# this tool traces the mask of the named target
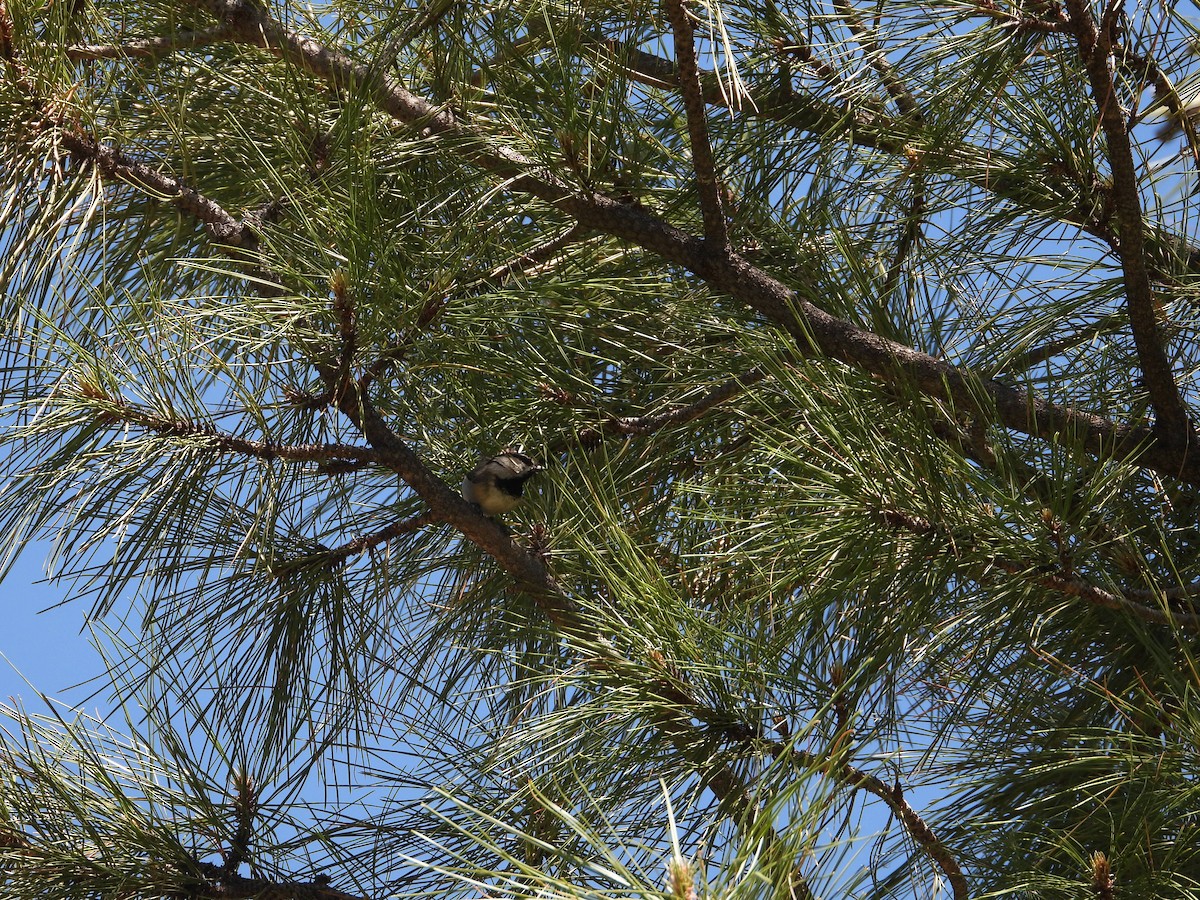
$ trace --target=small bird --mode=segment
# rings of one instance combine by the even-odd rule
[[[1135,117],[1133,124],[1155,123],[1159,126],[1155,135],[1160,142],[1171,140],[1184,130],[1185,122],[1195,128],[1200,122],[1200,76],[1194,74],[1174,85],[1156,88],[1154,100]],[[1189,51],[1195,55],[1196,47]]]
[[[461,492],[464,499],[476,505],[485,514],[491,516],[509,512],[520,502],[525,482],[543,469],[528,456],[512,448],[505,448],[499,454],[484,460],[466,476],[463,482]]]

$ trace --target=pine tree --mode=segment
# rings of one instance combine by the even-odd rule
[[[0,310],[6,334],[0,527],[10,559],[31,541],[53,540],[55,584],[86,611],[106,660],[105,718],[8,708],[0,751],[0,898],[743,897],[1200,897],[1199,443],[1194,423],[1200,290],[1194,20],[1183,7],[1047,0],[577,0],[280,3],[275,0],[0,0]],[[492,519],[459,495],[464,473],[508,447],[542,464],[515,511]]]

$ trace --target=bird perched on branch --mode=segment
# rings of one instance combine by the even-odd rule
[[[464,478],[461,491],[464,499],[476,505],[485,515],[494,516],[511,511],[521,500],[525,482],[543,469],[530,457],[512,448],[506,448],[498,454],[484,460]]]

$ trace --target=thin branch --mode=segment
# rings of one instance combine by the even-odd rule
[[[1025,460],[1010,455],[1001,466],[993,448],[986,438],[985,428],[978,422],[962,423],[948,417],[932,419],[931,426],[932,433],[947,445],[949,449],[992,473],[1004,481],[1015,481],[1020,491],[1044,507],[1054,504],[1063,486]],[[1130,535],[1116,532],[1107,518],[1094,517],[1093,521],[1079,524],[1083,534],[1123,571],[1131,569],[1128,560],[1134,554],[1129,545]],[[1160,598],[1158,593],[1147,590],[1140,601],[1137,596],[1141,589],[1125,589],[1125,595],[1136,602],[1154,602]],[[1073,508],[1087,510],[1092,504],[1076,486],[1071,492]],[[1177,599],[1171,591],[1167,591],[1168,599]]]
[[[1060,594],[1081,599],[1100,607],[1126,612],[1144,621],[1158,624],[1182,627],[1190,631],[1200,631],[1200,615],[1180,610],[1164,611],[1139,602],[1131,593],[1115,594],[1089,582],[1072,572],[1043,571],[1029,564],[992,555],[988,560],[988,564],[1007,573]],[[903,528],[913,534],[924,537],[943,534],[943,529],[928,520],[894,509],[885,509],[879,514],[890,526]],[[947,536],[956,543],[964,543],[962,534],[952,533]],[[1147,600],[1160,595],[1153,593],[1145,596]]]
[[[831,752],[819,753],[807,751],[767,738],[761,729],[743,722],[734,722],[717,726],[729,740],[758,749],[764,749],[775,758],[789,759],[805,771],[819,772],[846,787],[864,790],[884,801],[901,822],[911,839],[938,867],[950,883],[954,900],[967,900],[970,894],[966,878],[953,855],[928,824],[904,798],[900,785],[890,786],[881,779],[844,762],[844,745],[835,746]],[[695,702],[688,704],[686,693],[675,690],[683,707],[699,708]]]
[[[244,770],[235,773],[232,779],[233,795],[230,806],[235,820],[234,831],[224,855],[224,862],[222,867],[225,877],[236,872],[241,865],[250,859],[253,825],[259,809],[258,790],[253,778]]]
[[[577,223],[561,235],[527,251],[510,261],[492,270],[477,283],[497,282],[517,273],[527,271],[532,267],[550,260],[566,247],[580,240],[586,234],[586,230]]]
[[[847,26],[858,42],[871,66],[875,70],[888,93],[895,102],[901,113],[918,123],[923,122],[924,117],[915,98],[897,74],[879,44],[873,31],[861,22],[857,12],[847,0],[834,0],[834,6],[842,16]]]
[[[1157,589],[1142,588],[1128,589],[1122,593],[1127,597],[1136,601],[1147,601],[1152,602],[1161,598],[1171,601],[1190,601],[1200,597],[1200,581],[1190,584],[1173,588]]]
[[[280,881],[242,876],[222,865],[196,860],[187,860],[175,876],[179,883],[179,895],[202,900],[246,900],[269,897],[311,900],[367,900],[362,897],[331,888],[330,878],[319,875],[310,881]],[[14,870],[25,864],[33,869],[34,878],[48,878],[48,855],[25,834],[0,828],[0,846]],[[57,858],[53,862],[53,878],[85,886],[87,873],[80,873],[79,878],[72,878],[74,873],[62,871],[61,862]]]
[[[1054,358],[1071,349],[1089,341],[1100,335],[1111,332],[1124,322],[1124,315],[1120,313],[1111,313],[1102,317],[1093,323],[1065,336],[1021,353],[1007,361],[999,372],[1021,373]]]
[[[63,145],[75,156],[91,161],[104,176],[128,182],[133,186],[170,203],[206,225],[211,236],[222,244],[248,252],[257,249],[258,239],[252,227],[236,218],[214,201],[187,185],[183,180],[172,177],[140,162],[113,148],[99,144],[95,139],[78,129],[69,128],[62,131],[59,137]]]
[[[919,172],[913,172],[914,191],[908,212],[901,226],[894,256],[883,282],[882,293],[885,302],[890,302],[898,283],[906,261],[921,234],[921,226],[926,208],[926,198],[924,182]]]
[[[833,104],[814,96],[797,94],[788,85],[786,90],[775,90],[764,96],[753,97],[741,114],[773,121],[790,128],[825,136],[832,132],[856,146],[904,157],[919,151],[926,171],[962,179],[988,194],[1009,200],[1061,222],[1068,222],[1115,248],[1116,242],[1108,229],[1107,220],[1096,211],[1103,207],[1084,198],[1070,210],[1064,210],[1061,196],[1051,195],[1019,174],[1020,164],[993,148],[963,147],[948,155],[941,143],[926,143],[909,123],[865,109],[863,104]],[[660,88],[678,88],[678,79],[671,61],[609,39],[604,42],[614,57],[626,61],[624,73],[629,79]],[[1158,232],[1152,237],[1157,247],[1165,253],[1200,259],[1200,251],[1186,246],[1178,236]],[[720,92],[719,81],[713,72],[700,72],[705,102],[711,106],[727,108],[730,101]]]
[[[353,362],[358,343],[357,317],[354,302],[350,295],[346,272],[339,270],[329,279],[333,295],[333,310],[337,319],[339,345],[336,366],[330,370],[325,390],[316,396],[295,391],[292,397],[298,404],[311,409],[319,409],[336,404],[337,399],[351,389]]]
[[[954,900],[966,900],[970,895],[969,885],[959,865],[950,851],[925,821],[905,799],[898,783],[893,788],[878,778],[849,765],[821,760],[813,754],[792,748],[791,753],[806,768],[826,768],[833,777],[841,783],[864,790],[882,800],[897,817],[910,837],[940,869],[950,884]]]
[[[445,17],[461,0],[430,0],[429,5],[405,27],[401,31],[382,51],[373,65],[374,71],[379,72],[391,67],[401,50],[426,31],[437,27]]]
[[[714,158],[707,126],[707,108],[704,101],[698,72],[694,40],[694,29],[684,0],[664,0],[664,8],[673,31],[675,52],[678,63],[677,75],[686,114],[691,146],[692,166],[696,177],[706,242],[710,244],[714,252],[723,253],[729,250],[728,225],[723,207]]]
[[[321,547],[310,553],[288,558],[283,568],[288,571],[318,567],[332,569],[338,568],[351,559],[396,539],[415,532],[435,522],[435,517],[428,513],[424,513],[403,520],[399,520],[373,532],[356,537],[340,546],[331,548]]]
[[[1162,441],[1185,454],[1197,440],[1166,352],[1166,340],[1158,324],[1158,316],[1147,261],[1144,237],[1144,223],[1136,170],[1125,120],[1121,112],[1110,55],[1113,50],[1111,32],[1117,3],[1109,3],[1101,28],[1097,29],[1088,0],[1067,0],[1067,5],[1106,141],[1112,173],[1113,192],[1120,236],[1118,254],[1122,268],[1129,320],[1147,391],[1156,413],[1155,431]]]
[[[598,427],[589,428],[577,434],[573,440],[552,445],[554,449],[565,449],[570,443],[585,448],[593,447],[600,443],[605,434],[620,435],[647,435],[674,425],[686,424],[701,417],[710,410],[738,396],[749,387],[767,378],[766,370],[756,367],[747,372],[729,379],[707,393],[698,400],[688,405],[635,417],[612,417],[606,420]]]
[[[218,25],[211,28],[182,31],[169,35],[131,40],[124,43],[69,46],[63,51],[70,60],[77,61],[131,58],[156,58],[168,55],[176,50],[196,48],[221,42],[227,39],[228,31],[225,25]]]
[[[84,394],[96,406],[99,415],[111,422],[118,421],[168,437],[180,438],[216,451],[231,452],[268,461],[312,462],[326,466],[342,464],[382,464],[382,456],[372,448],[341,444],[284,444],[268,441],[253,440],[218,431],[210,425],[186,420],[167,418],[137,408],[120,399],[115,399],[84,388]]]
[[[201,900],[250,900],[254,898],[289,898],[293,900],[365,900],[360,897],[331,887],[328,878],[319,876],[308,882],[290,881],[275,881],[263,878],[241,876],[236,873],[227,872],[212,863],[199,862],[195,864],[204,877],[204,883],[197,885],[189,885],[186,896],[195,897]]]
[[[1068,596],[1076,597],[1098,606],[1128,613],[1139,619],[1156,624],[1178,626],[1191,631],[1200,631],[1200,615],[1180,610],[1164,611],[1135,601],[1123,592],[1119,595],[1103,589],[1074,575],[1031,572],[1028,567],[1014,562],[997,558],[992,561],[999,569]]]
[[[1068,33],[1070,28],[1069,22],[1058,3],[1046,4],[1054,17],[1050,19],[1044,19],[1033,16],[1018,15],[1002,8],[993,0],[976,0],[975,8],[978,13],[994,20],[1018,33],[1038,33],[1043,34]]]
[[[505,263],[463,285],[454,295],[436,296],[429,298],[414,324],[406,329],[394,342],[380,350],[378,357],[368,365],[358,382],[360,389],[365,389],[390,366],[401,361],[419,335],[428,329],[438,319],[453,300],[461,296],[470,296],[470,291],[502,281],[515,274],[528,272],[554,258],[565,248],[581,240],[588,231],[577,223],[562,234],[522,253]]]
[[[835,86],[839,83],[839,72],[834,66],[818,57],[809,44],[805,42],[793,39],[789,42],[779,41],[774,45],[777,52],[799,61],[828,83]]]

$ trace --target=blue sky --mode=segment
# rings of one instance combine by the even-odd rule
[[[104,671],[100,657],[91,647],[84,626],[87,609],[85,601],[60,605],[67,595],[66,587],[46,584],[43,566],[50,546],[48,542],[38,542],[27,547],[0,586],[0,608],[3,614],[3,626],[0,633],[0,703],[11,704],[10,698],[19,697],[32,712],[41,707],[36,695],[39,691],[71,705],[84,702],[92,691],[85,686],[73,691],[68,689]]]

